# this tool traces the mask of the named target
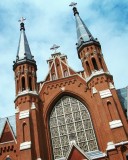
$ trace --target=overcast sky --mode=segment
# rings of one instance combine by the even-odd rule
[[[81,64],[78,58],[75,44],[77,41],[76,36],[76,32],[75,19],[73,15],[72,8],[68,5],[72,2],[69,0],[29,0],[25,1],[21,0],[5,0],[0,2],[0,117],[3,117],[15,114],[14,109],[15,89],[14,74],[12,68],[13,62],[16,58],[18,44],[20,33],[18,20],[19,20],[21,16],[25,17],[26,19],[25,25],[27,38],[30,46],[31,51],[35,58],[37,62],[38,70],[37,74],[38,78],[38,81],[42,81],[45,77],[48,71],[48,66],[46,61],[50,56],[53,52],[49,49],[53,44],[57,44],[61,46],[59,49],[60,52],[66,54],[68,58],[69,65],[77,71],[82,70]],[[84,0],[75,0],[78,4],[77,7],[81,17],[95,38],[97,37],[101,44],[104,57],[110,73],[114,76],[114,80],[116,88],[120,88],[128,86],[128,45],[128,0]]]

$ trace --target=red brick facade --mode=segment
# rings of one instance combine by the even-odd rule
[[[84,71],[76,72],[68,66],[67,57],[59,53],[55,53],[48,61],[49,67],[49,72],[45,80],[42,82],[37,83],[37,79],[36,75],[37,67],[35,61],[25,58],[22,60],[16,61],[13,67],[15,75],[16,91],[15,107],[16,109],[16,135],[15,137],[13,131],[9,124],[8,120],[6,123],[0,139],[0,160],[7,160],[7,158],[13,160],[53,160],[54,158],[53,140],[50,131],[50,118],[54,108],[61,98],[65,96],[69,97],[69,99],[75,98],[78,103],[85,107],[89,114],[97,145],[97,150],[103,153],[100,157],[94,155],[93,158],[89,157],[91,150],[87,150],[87,154],[82,149],[76,141],[74,141],[74,145],[67,145],[70,146],[66,156],[61,156],[69,160],[99,159],[100,160],[127,160],[126,156],[128,155],[128,124],[114,86],[113,78],[111,74],[109,73],[102,54],[100,43],[90,40],[89,44],[83,43],[78,49],[78,55],[81,61]],[[83,123],[84,118],[80,121]],[[63,146],[61,146],[61,150],[63,150]],[[78,122],[74,122],[75,125]],[[77,137],[78,140],[81,137]],[[76,113],[75,111],[72,116]],[[89,141],[88,144],[92,141]],[[81,110],[80,114],[82,114]],[[64,113],[65,117],[66,113]],[[84,132],[86,132],[85,128]],[[92,150],[92,152],[96,150]]]

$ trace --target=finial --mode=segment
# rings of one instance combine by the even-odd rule
[[[74,17],[77,13],[78,14],[80,13],[78,12],[76,7],[74,7],[78,4],[74,2],[70,2],[72,3],[68,6],[73,7]]]
[[[21,19],[17,21],[20,22],[20,30],[25,30],[24,23],[24,21],[27,19],[22,17],[21,18]]]
[[[74,2],[70,2],[72,3],[68,6],[73,7],[77,5],[78,4]]]
[[[50,49],[50,50],[54,50],[56,54],[56,50],[61,46],[57,46],[55,43]]]

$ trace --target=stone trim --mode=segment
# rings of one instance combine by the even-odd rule
[[[16,95],[15,102],[17,98],[21,96],[23,96],[27,94],[37,95],[36,96],[38,95],[37,91],[29,91],[28,89],[26,90],[25,90],[21,92],[18,93],[18,95]]]
[[[26,111],[21,111],[19,115],[19,119],[22,119],[30,117],[29,116],[29,110],[24,110]]]
[[[108,142],[107,145],[106,151],[107,149],[107,151],[115,149],[116,146],[120,146],[123,145],[128,144],[128,141],[122,141],[122,142],[114,144],[113,142]]]
[[[32,102],[31,107],[32,111],[34,109],[36,109],[35,103],[33,102]]]
[[[122,122],[120,121],[122,120],[114,120],[110,122],[109,123],[111,129],[117,128],[123,126]]]
[[[19,114],[19,107],[17,106],[15,110],[16,115],[18,112]]]
[[[109,84],[109,88],[112,89],[114,89],[115,88],[113,84],[110,82]]]
[[[24,142],[20,144],[20,150],[24,150],[32,148],[31,147],[31,141],[26,141],[28,142]]]
[[[106,151],[107,149],[107,151],[115,149],[115,144],[112,142],[108,142],[107,145]]]
[[[95,87],[92,87],[92,93],[95,94],[97,93],[97,91]]]
[[[123,141],[119,143],[114,144],[116,145],[114,146],[118,146],[128,144],[128,141]]]
[[[86,77],[86,82],[89,82],[93,77],[104,74],[110,75],[110,73],[108,72],[104,72],[102,68],[101,70],[95,71],[93,71],[91,75],[88,77]]]
[[[110,90],[108,89],[100,91],[99,91],[101,98],[106,98],[112,96],[112,94]]]

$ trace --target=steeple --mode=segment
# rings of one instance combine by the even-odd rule
[[[81,59],[82,65],[85,71],[86,75],[89,79],[93,76],[93,73],[97,73],[97,74],[102,71],[103,72],[108,72],[108,71],[107,67],[103,58],[103,55],[101,50],[101,46],[98,40],[92,36],[91,32],[90,32],[85,24],[79,15],[79,11],[78,13],[76,6],[77,3],[72,2],[69,6],[73,7],[73,11],[76,21],[77,39],[77,45],[78,57]]]
[[[30,49],[25,32],[24,22],[25,18],[22,17],[19,21],[20,23],[20,38],[18,48],[16,59],[16,61],[14,61],[13,69],[15,73],[16,83],[16,95],[19,95],[21,92],[26,91],[36,91],[36,82],[37,78],[36,77],[36,73],[37,69],[36,62],[34,59],[34,56],[32,56]]]
[[[75,7],[77,3],[73,3],[73,1],[70,5],[72,8],[73,6],[73,11],[76,21],[77,38],[77,48],[79,49],[80,46],[84,44],[85,46],[85,44],[89,44],[93,42],[96,43],[100,44],[99,43],[97,40],[97,39],[94,38],[89,30],[81,18],[78,11],[76,7]]]
[[[18,63],[25,61],[30,61],[35,63],[34,58],[34,56],[32,56],[30,48],[28,42],[25,32],[25,29],[24,24],[25,18],[22,17],[19,21],[20,23],[20,36],[18,48],[17,52],[16,61],[15,63],[14,61],[15,64]]]

